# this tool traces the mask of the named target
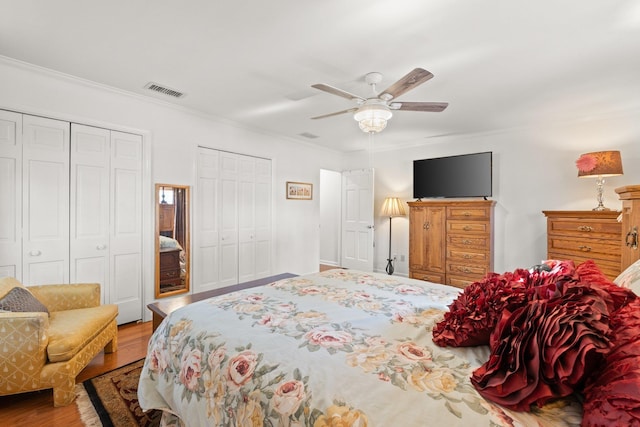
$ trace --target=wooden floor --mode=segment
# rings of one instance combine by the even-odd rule
[[[75,402],[65,407],[57,408],[53,406],[52,390],[44,390],[36,392],[25,393],[9,396],[0,396],[0,423],[3,427],[50,426],[83,427]],[[147,350],[147,344],[152,332],[151,322],[127,324],[120,326],[118,332],[118,351],[111,354],[100,353],[92,361],[77,377],[77,382],[81,382],[130,363],[145,357]]]

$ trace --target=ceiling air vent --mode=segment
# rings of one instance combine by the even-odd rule
[[[150,82],[143,88],[159,93],[177,98],[181,98],[181,97],[185,96],[185,94],[176,90],[165,87],[160,85],[156,83]]]
[[[307,132],[302,132],[304,133],[300,133],[299,135],[307,138],[312,139],[318,138],[318,136],[314,134]]]

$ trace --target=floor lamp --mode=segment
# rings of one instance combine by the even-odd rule
[[[382,216],[388,216],[390,221],[389,230],[389,257],[388,255],[386,270],[387,274],[392,275],[394,271],[393,263],[393,259],[391,253],[391,247],[392,217],[405,216],[405,211],[402,202],[398,198],[392,197],[387,197],[384,202],[382,210]]]

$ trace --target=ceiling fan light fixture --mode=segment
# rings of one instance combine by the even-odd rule
[[[359,124],[361,130],[368,133],[377,133],[383,130],[386,126],[387,122],[393,115],[387,106],[379,104],[368,104],[360,107],[354,114],[354,118]]]

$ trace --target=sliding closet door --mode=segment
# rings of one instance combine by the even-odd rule
[[[22,208],[22,115],[6,111],[0,111],[0,202],[0,251],[0,277],[14,277],[21,281],[22,275],[22,238],[21,234]]]
[[[101,299],[103,303],[109,300],[107,295],[109,282],[109,219],[110,130],[80,125],[71,124],[71,176],[70,207],[70,283],[99,283],[101,287]]]
[[[256,170],[256,158],[245,156],[238,156],[239,160],[238,203],[238,228],[239,232],[238,257],[238,281],[241,283],[255,279],[255,264],[256,260],[255,245],[256,238],[255,231],[255,219],[256,215],[255,208],[256,186],[255,180]]]
[[[219,287],[219,229],[218,200],[220,179],[219,160],[219,151],[199,148],[198,153],[198,176],[196,196],[197,208],[195,222],[195,233],[193,233],[193,242],[196,249],[193,260],[194,278],[192,286],[195,293]]]
[[[70,123],[33,116],[23,115],[23,272],[22,283],[27,284],[41,284],[68,283],[69,279],[69,138]]]
[[[110,285],[108,291],[110,303],[119,305],[118,323],[120,324],[142,319],[142,183],[143,141],[140,135],[111,131],[110,188],[110,263],[109,267]]]
[[[220,250],[220,271],[219,282],[220,286],[226,286],[238,283],[238,192],[239,162],[238,155],[225,152],[220,152],[220,193],[219,198],[220,238],[219,244]]]
[[[249,281],[270,275],[271,255],[271,160],[256,158],[248,156],[239,156],[240,162],[238,209],[239,231],[239,282]]]

